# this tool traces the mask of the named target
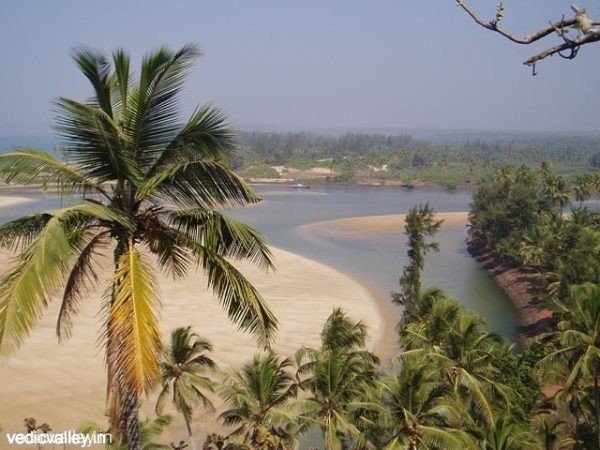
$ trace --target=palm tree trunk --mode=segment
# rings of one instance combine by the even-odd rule
[[[139,426],[139,417],[138,419],[139,405],[138,400],[135,396],[125,394],[123,402],[122,416],[125,426],[126,437],[128,446],[128,450],[139,450],[140,433]]]
[[[192,448],[192,450],[196,450],[196,446],[192,433],[192,431],[190,423],[187,417],[184,416],[184,418],[188,434],[189,438]]]

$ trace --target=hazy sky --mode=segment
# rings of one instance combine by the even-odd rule
[[[1,0],[0,5],[0,132],[47,131],[52,123],[51,101],[59,95],[83,100],[90,92],[86,81],[68,58],[73,45],[85,44],[108,51],[120,46],[130,50],[137,63],[144,52],[163,44],[176,47],[191,41],[201,44],[205,53],[189,79],[182,104],[183,113],[189,114],[195,105],[210,101],[224,108],[234,122],[247,127],[255,124],[297,128],[372,127],[550,130],[600,130],[600,42],[583,48],[576,60],[568,62],[555,57],[539,64],[537,78],[521,62],[542,47],[538,46],[519,46],[475,25],[451,0],[264,0],[165,1]],[[569,12],[570,0],[508,0],[504,26],[525,34]],[[485,17],[493,17],[497,0],[469,0]],[[594,16],[600,16],[600,1],[577,1]]]

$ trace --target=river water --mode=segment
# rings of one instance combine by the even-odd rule
[[[363,239],[344,239],[319,236],[305,229],[306,224],[348,217],[406,213],[411,208],[420,203],[429,203],[438,212],[468,211],[472,193],[468,191],[449,192],[434,190],[407,190],[399,188],[315,188],[303,190],[276,186],[260,186],[255,189],[264,197],[264,202],[252,207],[231,211],[231,214],[251,225],[265,235],[270,244],[340,269],[370,283],[388,298],[391,292],[398,289],[398,277],[407,261],[405,240],[401,230]],[[517,318],[509,300],[488,275],[468,253],[465,246],[466,228],[461,225],[446,225],[433,237],[441,246],[440,252],[428,254],[423,279],[425,287],[438,286],[449,295],[484,317],[490,330],[499,334],[512,341],[517,341]]]

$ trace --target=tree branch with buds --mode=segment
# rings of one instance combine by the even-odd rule
[[[576,57],[581,46],[594,42],[600,41],[600,20],[591,19],[585,9],[573,5],[571,8],[573,12],[573,17],[565,18],[555,22],[550,22],[548,26],[523,37],[514,34],[504,29],[499,25],[505,14],[505,9],[503,3],[498,3],[495,17],[490,21],[486,21],[476,14],[473,9],[466,4],[464,0],[456,0],[457,5],[462,9],[478,24],[487,29],[498,33],[513,42],[526,45],[539,41],[551,35],[557,35],[563,42],[546,49],[527,59],[523,64],[532,67],[532,73],[536,76],[536,63],[550,56],[557,54],[561,57],[570,60]]]

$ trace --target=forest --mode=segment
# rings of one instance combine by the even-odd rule
[[[466,138],[416,139],[407,134],[390,135],[357,133],[346,133],[338,136],[322,135],[304,132],[294,133],[274,133],[238,131],[239,148],[230,161],[233,168],[247,178],[299,178],[317,183],[370,184],[436,185],[451,189],[466,186],[473,186],[500,167],[509,164],[536,166],[543,160],[551,163],[559,174],[569,176],[581,171],[600,169],[600,138],[592,136],[572,136],[566,135],[493,137],[486,139],[480,136],[472,140]],[[315,168],[329,169],[321,172],[309,170]]]

